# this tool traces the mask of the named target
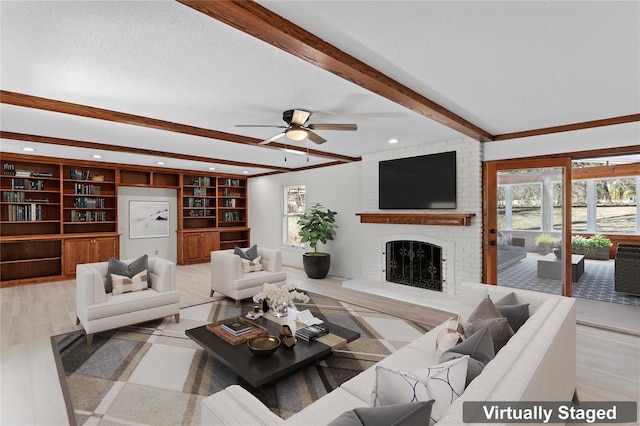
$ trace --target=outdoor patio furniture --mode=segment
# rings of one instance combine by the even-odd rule
[[[526,258],[525,240],[524,238],[512,237],[511,234],[505,234],[500,231],[499,230],[497,252],[497,269],[499,270],[520,261],[521,260]]]
[[[640,245],[628,244],[619,244],[616,251],[615,263],[614,286],[614,291],[638,295],[640,295]]]

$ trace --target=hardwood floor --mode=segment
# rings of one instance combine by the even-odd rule
[[[81,329],[75,323],[75,282],[71,280],[0,289],[0,347],[1,411],[0,425],[48,425],[67,424],[67,417],[50,344],[50,336]],[[640,401],[640,336],[632,333],[623,333],[579,324],[577,328],[577,358],[578,394],[581,400]],[[322,280],[309,280],[302,271],[294,268],[286,268],[289,282],[295,283],[299,288],[431,325],[435,325],[450,317],[450,313],[347,289],[341,287],[341,279],[332,277]],[[181,294],[181,307],[210,302],[210,264],[177,266],[177,286]],[[605,317],[607,306],[603,304],[599,316]],[[632,321],[640,321],[637,316],[632,316]]]

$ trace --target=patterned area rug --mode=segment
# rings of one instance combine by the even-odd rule
[[[238,309],[230,299],[180,309],[181,322],[176,324],[173,317],[97,334],[91,347],[87,347],[83,331],[53,337],[54,351],[60,362],[62,388],[68,403],[72,408],[76,424],[200,424],[200,399],[239,382],[235,373],[209,355],[195,343],[185,336],[184,330],[249,312],[253,305],[247,301]],[[299,310],[310,309],[315,316],[359,332],[361,337],[337,351],[329,358],[271,385],[249,390],[274,412],[283,418],[287,418],[386,356],[428,331],[427,327],[398,318],[310,293],[311,301],[307,304],[296,304]]]
[[[572,296],[581,298],[616,303],[640,307],[640,297],[628,294],[616,292],[614,288],[614,264],[610,262],[585,260],[585,270],[578,281],[572,285]],[[522,260],[499,271],[498,276],[499,285],[556,294],[562,294],[561,281],[547,278],[537,278],[537,260],[535,257]]]

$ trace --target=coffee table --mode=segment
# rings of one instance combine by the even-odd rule
[[[557,258],[555,254],[552,253],[545,256],[537,261],[537,278],[550,278],[559,280],[562,279],[562,260]],[[584,256],[572,254],[571,256],[572,274],[572,282],[576,283],[580,277],[584,272]]]
[[[360,334],[335,324],[326,323],[322,324],[329,329],[330,335],[320,338],[327,343],[320,341],[308,342],[298,339],[296,345],[291,349],[280,347],[274,354],[264,357],[254,356],[246,344],[233,346],[211,332],[204,326],[186,330],[185,334],[206,350],[214,357],[232,370],[242,379],[252,387],[256,388],[281,379],[331,355],[337,345],[333,342],[341,341],[345,344],[359,338]],[[279,336],[280,323],[262,317],[253,321],[268,329],[270,335]]]

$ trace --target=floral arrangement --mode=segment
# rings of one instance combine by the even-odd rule
[[[264,283],[261,291],[253,297],[253,301],[257,303],[263,300],[267,300],[270,305],[285,305],[294,300],[297,300],[306,304],[309,300],[309,297],[304,293],[296,290],[295,286],[291,284],[287,284],[280,286],[274,284]]]

